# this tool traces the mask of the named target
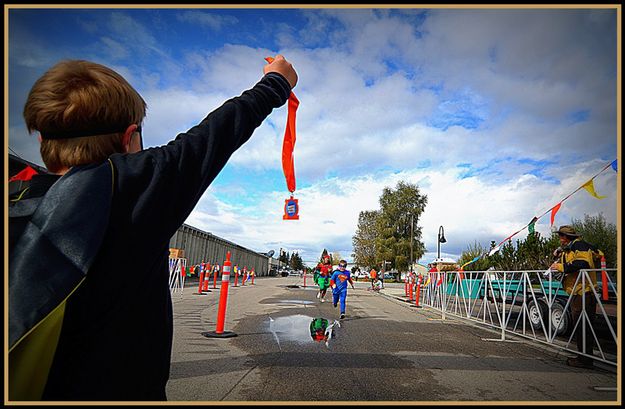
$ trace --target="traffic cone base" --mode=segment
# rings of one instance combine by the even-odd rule
[[[210,331],[206,332],[202,332],[201,335],[202,335],[209,338],[224,338],[235,337],[238,335],[237,334],[231,331],[224,331],[220,333],[218,333],[215,331]]]

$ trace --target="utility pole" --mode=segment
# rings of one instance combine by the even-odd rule
[[[413,222],[414,214],[411,214],[411,226],[410,232],[411,230],[410,243],[410,271],[412,274],[413,270],[413,236],[414,236],[413,232],[414,220]]]

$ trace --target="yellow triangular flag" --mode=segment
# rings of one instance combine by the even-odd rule
[[[594,187],[593,180],[591,179],[582,186],[593,196],[598,199],[602,199],[606,197],[607,196],[597,196],[599,195],[595,192]]]

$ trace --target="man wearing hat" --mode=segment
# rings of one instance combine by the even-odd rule
[[[572,295],[570,303],[572,315],[573,325],[578,322],[584,309],[591,326],[594,321],[596,310],[596,300],[592,291],[588,278],[592,281],[592,286],[596,285],[596,275],[595,271],[588,271],[584,286],[582,286],[582,277],[579,278],[579,282],[575,285],[581,269],[595,269],[595,259],[604,255],[592,245],[584,241],[572,226],[564,225],[557,231],[561,245],[557,252],[560,259],[552,264],[551,269],[565,274],[563,285],[566,292]],[[585,333],[585,349],[582,333],[582,322],[577,325],[576,335],[577,348],[580,353],[593,356],[594,339],[591,330],[587,325]],[[567,358],[567,365],[576,367],[593,368],[593,359],[580,354],[576,358]]]

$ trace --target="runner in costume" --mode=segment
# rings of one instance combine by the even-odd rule
[[[325,297],[327,290],[330,285],[330,277],[332,269],[331,259],[327,254],[322,258],[323,262],[318,264],[315,271],[315,281],[319,287],[319,291],[317,297],[321,302],[325,302]]]
[[[348,281],[351,285],[352,289],[354,289],[354,285],[352,280],[350,271],[346,268],[348,263],[344,260],[341,260],[338,265],[338,269],[334,271],[330,279],[330,286],[332,287],[333,295],[333,304],[335,308],[340,300],[340,317],[341,319],[345,318],[347,287]]]

